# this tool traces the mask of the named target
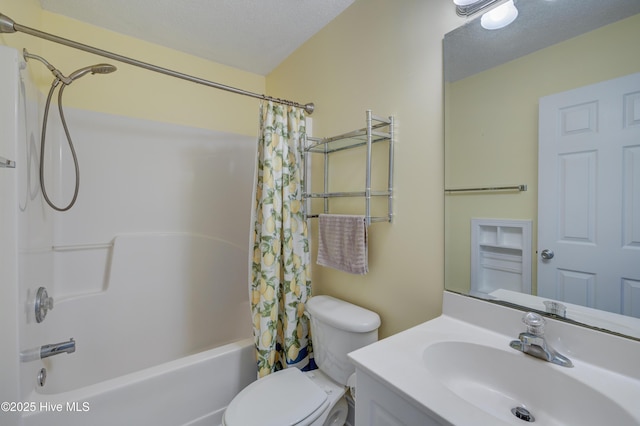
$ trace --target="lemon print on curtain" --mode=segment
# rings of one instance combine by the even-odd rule
[[[260,127],[252,219],[251,246],[253,250],[251,257],[250,294],[259,378],[286,367],[310,368],[312,354],[308,317],[304,315],[304,306],[311,293],[309,243],[307,233],[307,225],[303,215],[301,147],[305,132],[305,116],[301,109],[267,102],[260,106]]]

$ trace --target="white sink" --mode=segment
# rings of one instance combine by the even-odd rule
[[[447,341],[435,343],[426,347],[423,354],[424,367],[448,389],[466,402],[502,420],[511,422],[518,412],[520,419],[530,416],[536,424],[581,425],[593,424],[600,425],[613,424],[636,424],[635,420],[625,409],[605,395],[586,384],[566,375],[561,369],[546,362],[518,352],[514,350],[508,351],[479,344],[460,341]]]
[[[356,366],[358,384],[364,376],[369,386],[378,383],[387,393],[358,389],[356,412],[365,417],[369,411],[394,419],[403,417],[411,419],[387,424],[454,425],[523,425],[640,426],[640,342],[548,319],[545,334],[548,344],[573,362],[572,369],[541,360],[512,348],[509,344],[524,328],[521,311],[445,292],[444,315],[349,354]],[[535,423],[527,423],[513,414],[511,410],[518,407],[526,409],[535,418]],[[417,411],[409,417],[406,413],[413,410]],[[392,403],[393,394],[400,399]]]

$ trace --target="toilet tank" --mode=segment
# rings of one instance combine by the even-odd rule
[[[314,358],[320,370],[342,385],[346,385],[348,377],[355,372],[355,367],[347,357],[348,353],[377,341],[380,318],[376,313],[330,296],[313,296],[306,302],[306,309],[311,319],[311,330]]]

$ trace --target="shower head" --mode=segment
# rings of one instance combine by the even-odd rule
[[[89,73],[94,74],[105,74],[113,72],[117,70],[117,68],[110,64],[101,63],[94,65],[85,67],[75,71],[68,76],[69,82],[64,84],[69,84],[73,81]]]
[[[64,84],[69,85],[75,80],[89,73],[94,74],[105,74],[113,72],[117,70],[115,66],[103,63],[85,67],[77,70],[72,73],[67,77],[62,74],[59,70],[52,65],[46,60],[40,56],[29,53],[26,49],[23,49],[23,56],[25,60],[30,59],[35,59],[43,63],[54,75],[57,79],[54,82],[58,80]]]

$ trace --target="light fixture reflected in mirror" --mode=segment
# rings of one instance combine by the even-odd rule
[[[496,6],[504,2],[506,0],[452,0],[456,6],[456,11],[459,16],[463,16],[467,17],[493,6]]]
[[[515,5],[513,0],[452,0],[456,6],[456,11],[458,15],[468,17],[479,12],[486,11],[481,19],[481,24],[483,28],[490,30],[500,29],[505,27],[514,21],[518,15],[518,10]]]
[[[512,23],[518,17],[518,10],[515,6],[513,0],[510,0],[505,3],[482,15],[481,20],[481,26],[486,29],[493,30],[503,28]]]

